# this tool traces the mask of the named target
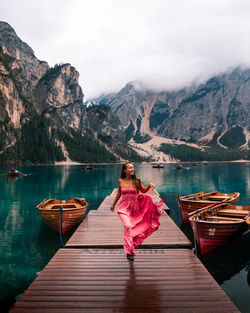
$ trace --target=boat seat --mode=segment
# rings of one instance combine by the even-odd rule
[[[234,216],[238,215],[239,216],[243,216],[243,217],[249,214],[250,212],[250,211],[244,210],[240,210],[226,209],[222,209],[216,214],[221,215],[227,215]]]
[[[226,196],[209,196],[208,199],[215,200],[221,200],[221,201],[230,199],[230,197]]]
[[[72,204],[63,204],[59,205],[53,205],[50,209],[54,210],[52,209],[57,209],[64,208],[62,209],[72,208],[76,208],[76,205]]]
[[[213,202],[211,198],[210,200],[208,199],[197,199],[199,200],[195,199],[190,199],[192,200],[187,199],[187,200],[192,202],[193,201],[197,202],[198,203],[209,203],[213,204],[214,202],[214,200]]]

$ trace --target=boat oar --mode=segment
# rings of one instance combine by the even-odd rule
[[[218,204],[213,204],[215,203],[211,204],[205,207],[199,209],[195,211],[188,214],[188,217],[190,217],[204,210],[210,209],[212,207]]]
[[[200,209],[199,209],[188,214],[188,218],[204,210],[205,209],[209,208],[208,207],[204,207]]]

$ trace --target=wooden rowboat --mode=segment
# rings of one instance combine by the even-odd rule
[[[160,164],[154,164],[153,163],[152,168],[164,168],[164,165]]]
[[[22,177],[24,174],[21,172],[17,170],[9,170],[8,172],[8,176],[11,177]]]
[[[189,220],[191,224],[194,234],[194,239],[198,246],[201,256],[230,242],[239,236],[244,232],[250,227],[250,206],[237,206],[226,203],[221,203],[219,204],[214,204],[205,208],[199,210],[190,214]]]
[[[187,223],[188,221],[188,214],[189,214],[197,210],[210,205],[222,202],[226,202],[231,204],[235,204],[239,201],[240,194],[239,192],[229,193],[231,194],[226,193],[222,193],[215,191],[207,193],[203,192],[205,191],[200,191],[199,193],[183,196],[178,195],[178,204],[181,212],[183,223]]]
[[[84,198],[74,198],[69,200],[60,200],[54,199],[44,200],[39,204],[37,206],[41,216],[45,222],[47,224],[53,229],[60,233],[60,227],[62,235],[66,232],[82,219],[86,211],[88,203],[86,202]]]

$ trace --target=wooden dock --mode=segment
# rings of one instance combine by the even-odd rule
[[[89,212],[88,216],[81,224],[65,245],[66,247],[89,248],[123,248],[123,226],[121,220],[116,212],[111,212],[110,207],[114,200],[115,195],[114,191],[111,196],[107,196],[101,204],[98,210],[93,210]],[[167,214],[163,214],[160,219],[161,227],[144,241],[140,248],[191,248],[192,244],[180,230]],[[155,202],[159,201],[160,199],[157,193],[151,192],[151,196]],[[166,204],[164,204],[165,208],[168,210]]]
[[[12,313],[46,313],[80,313],[84,312],[99,313],[114,312],[118,313],[127,312],[136,313],[143,312],[147,313],[151,312],[158,313],[168,312],[179,313],[191,312],[196,313],[219,313],[240,312],[235,306],[191,250],[191,243],[166,213],[161,217],[159,230],[146,239],[140,249],[136,249],[135,262],[129,262],[126,258],[122,249],[123,241],[123,226],[117,214],[110,211],[110,206],[114,199],[114,191],[110,196],[106,197],[98,209],[91,211],[69,240],[64,248],[58,251],[10,311]],[[159,197],[156,193],[151,195],[155,201],[159,201]]]

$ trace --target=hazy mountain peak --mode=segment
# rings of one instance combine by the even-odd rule
[[[143,91],[147,89],[144,83],[140,81],[130,81],[132,82],[128,82],[125,87],[126,88],[132,88],[138,91]]]

